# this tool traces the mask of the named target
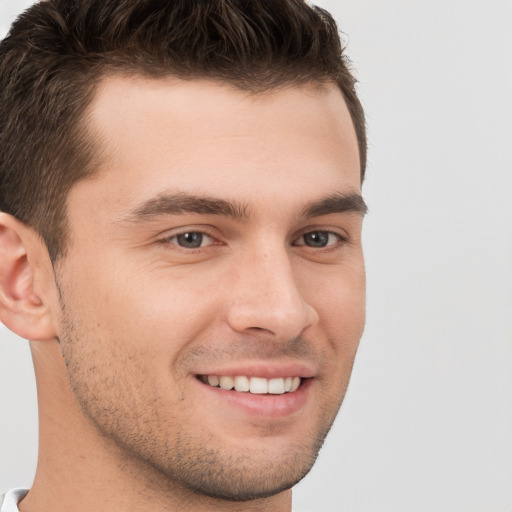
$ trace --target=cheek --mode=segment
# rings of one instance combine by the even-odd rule
[[[311,306],[315,308],[319,316],[319,325],[327,331],[330,337],[340,338],[348,342],[358,341],[363,331],[365,320],[365,312],[366,292],[364,267],[362,263],[345,267],[336,267],[325,269],[323,273],[318,273],[313,277],[308,275],[303,281],[303,288],[306,299]]]
[[[163,410],[172,411],[177,405],[178,398],[166,392],[171,382],[178,378],[170,369],[181,347],[176,340],[182,338],[176,330],[176,321],[169,313],[169,309],[158,303],[140,299],[147,290],[140,290],[135,281],[127,288],[113,279],[106,285],[105,280],[97,279],[104,287],[93,287],[87,283],[63,290],[63,323],[62,327],[63,347],[70,372],[71,383],[76,395],[99,422],[107,425],[113,416],[130,417],[133,424],[137,421],[137,415],[150,414],[148,404],[157,403],[164,405]]]
[[[365,278],[363,265],[351,269],[344,268],[332,273],[330,277],[322,281],[322,285],[309,290],[314,297],[310,296],[311,301],[315,300],[319,321],[318,327],[320,334],[320,339],[326,339],[323,348],[327,349],[326,367],[323,376],[331,385],[326,387],[325,392],[329,397],[329,401],[340,403],[347,388],[359,343],[365,324]]]
[[[133,342],[141,346],[152,345],[154,350],[158,351],[164,347],[169,351],[175,338],[186,342],[187,332],[192,335],[210,322],[214,307],[212,294],[204,290],[207,285],[199,275],[182,276],[171,269],[119,268],[109,270],[105,269],[87,280],[85,274],[68,285],[66,295],[74,310],[93,330],[108,338],[122,338],[126,344]]]

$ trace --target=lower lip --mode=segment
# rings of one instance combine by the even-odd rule
[[[198,380],[196,381],[208,395],[208,400],[217,400],[224,404],[237,408],[251,415],[269,419],[286,417],[298,412],[305,406],[313,384],[313,379],[303,379],[299,388],[295,391],[279,395],[267,394],[253,394],[249,392],[238,392],[234,390],[226,390],[208,385]]]

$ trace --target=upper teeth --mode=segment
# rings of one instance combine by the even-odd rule
[[[281,394],[296,391],[300,385],[301,380],[300,377],[275,378],[269,379],[258,377],[236,376],[237,377],[209,375],[201,378],[206,384],[226,390],[230,390],[234,389],[240,392],[249,392],[255,394]]]

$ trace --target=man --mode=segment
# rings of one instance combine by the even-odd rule
[[[360,194],[364,175],[366,146],[363,115],[332,17],[300,0],[81,0],[46,0],[33,5],[14,25],[0,47],[0,320],[30,343],[37,381],[40,419],[40,454],[32,489],[7,493],[1,512],[251,510],[290,511],[292,486],[308,473],[343,400],[364,322],[365,284],[360,232],[365,206]]]

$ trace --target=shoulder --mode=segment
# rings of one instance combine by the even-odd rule
[[[27,493],[29,489],[12,489],[5,494],[0,496],[0,512],[18,512],[18,503]]]

